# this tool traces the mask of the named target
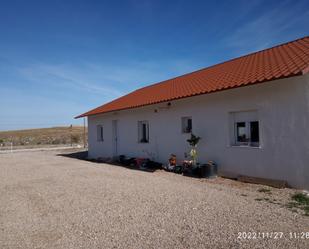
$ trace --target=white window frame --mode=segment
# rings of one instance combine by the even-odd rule
[[[235,128],[234,135],[235,141],[234,145],[239,146],[244,146],[259,147],[259,143],[261,142],[252,142],[251,139],[251,123],[254,122],[258,122],[258,128],[259,126],[259,121],[257,120],[254,120],[250,121],[238,121],[234,123],[234,130]],[[239,141],[238,138],[237,124],[239,123],[245,123],[245,133],[247,141]]]
[[[138,121],[138,143],[149,143],[149,122],[146,120],[142,121]],[[146,125],[146,137],[144,141],[143,139],[143,135],[144,137],[143,130],[143,126]]]
[[[193,128],[193,122],[192,117],[188,116],[184,117],[182,117],[181,120],[181,132],[184,133],[191,133]],[[189,128],[188,125],[188,120],[191,120],[191,130],[187,129]]]
[[[103,142],[104,140],[104,132],[103,125],[100,124],[96,126],[97,134],[97,141],[99,142]]]
[[[230,125],[232,129],[232,134],[230,142],[231,146],[235,146],[254,147],[260,147],[261,143],[261,137],[260,120],[259,120],[257,111],[252,111],[232,112],[230,114],[231,118]],[[258,122],[258,142],[255,142],[251,141],[251,126],[252,122]],[[245,133],[246,141],[239,141],[238,138],[238,131],[237,124],[239,123],[245,123]]]

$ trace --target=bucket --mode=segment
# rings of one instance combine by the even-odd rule
[[[206,167],[207,168],[205,177],[212,178],[217,176],[217,167],[216,163],[212,162],[214,161],[210,161],[205,165]]]

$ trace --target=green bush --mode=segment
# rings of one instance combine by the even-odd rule
[[[294,210],[298,208],[298,209],[302,209],[304,211],[304,215],[309,216],[309,198],[306,194],[302,193],[297,193],[293,195],[292,194],[291,200],[292,198],[293,202],[289,202],[286,206],[292,210],[293,208]]]
[[[294,194],[292,197],[292,199],[302,205],[308,205],[309,207],[309,197],[306,195],[302,193],[296,193],[298,194]]]

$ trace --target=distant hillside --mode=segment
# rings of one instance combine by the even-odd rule
[[[74,126],[72,127],[58,127],[35,129],[20,130],[8,131],[0,131],[0,143],[3,146],[8,146],[12,141],[14,146],[26,146],[30,145],[32,146],[43,145],[47,145],[70,144],[83,144],[83,136],[84,128],[81,126]],[[86,139],[87,137],[87,128],[86,130]]]

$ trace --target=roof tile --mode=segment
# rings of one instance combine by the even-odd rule
[[[309,36],[270,48],[234,59],[168,80],[138,89],[126,95],[85,113],[80,115],[76,118],[138,107],[202,94],[249,85],[281,78],[291,77],[297,75],[308,73],[309,69]]]

